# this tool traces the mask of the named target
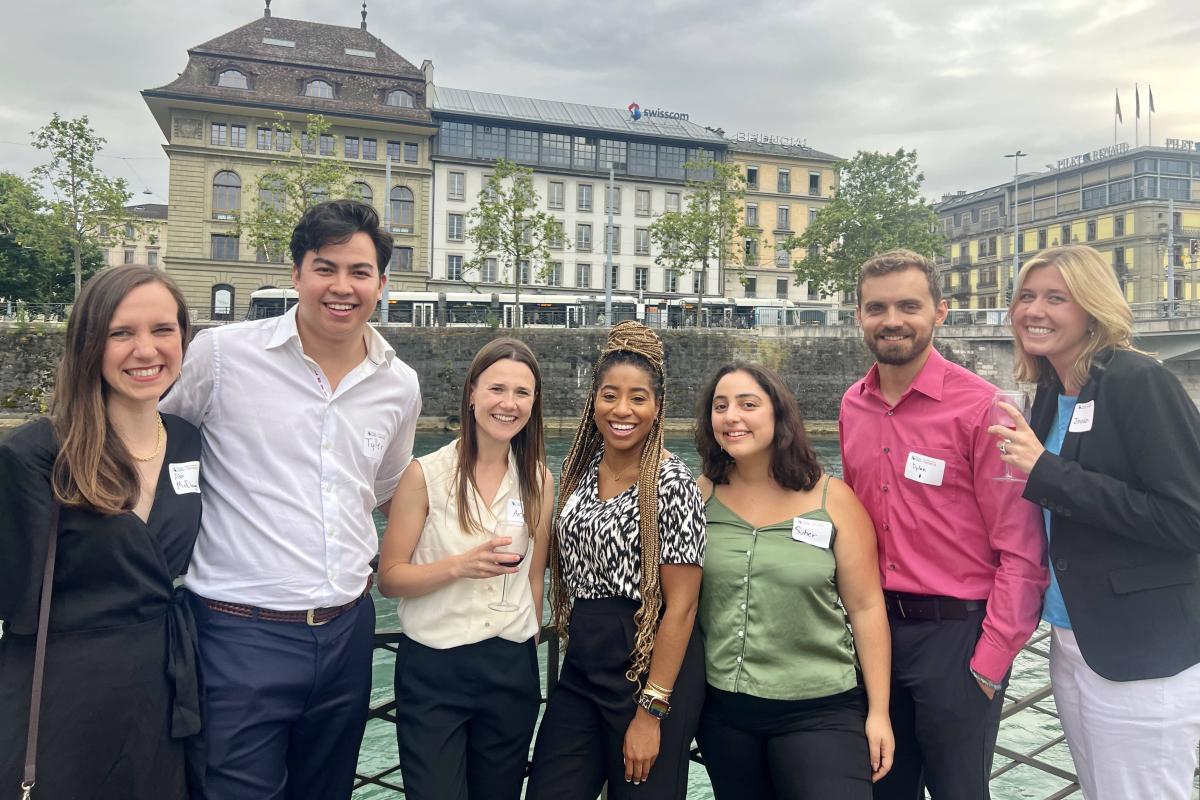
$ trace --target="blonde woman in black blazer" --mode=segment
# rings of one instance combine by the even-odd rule
[[[1024,497],[1043,506],[1054,582],[1047,593],[1043,616],[1052,623],[1051,678],[1056,702],[1086,800],[1145,798],[1189,800],[1200,734],[1200,413],[1176,377],[1157,360],[1131,348],[1132,317],[1111,267],[1095,249],[1079,245],[1052,248],[1037,255],[1019,273],[1009,314],[1014,333],[1018,380],[1038,383],[1031,426],[1021,422],[1016,431],[992,427],[1005,461],[1029,474]]]

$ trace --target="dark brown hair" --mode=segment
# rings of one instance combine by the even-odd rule
[[[942,300],[942,294],[936,268],[927,258],[913,251],[904,249],[895,249],[873,256],[862,265],[856,288],[858,306],[862,308],[862,288],[865,280],[911,269],[919,270],[925,275],[934,307]]]
[[[815,487],[823,474],[823,470],[807,436],[799,406],[794,394],[775,371],[758,363],[734,361],[719,368],[710,379],[696,405],[695,443],[702,463],[702,474],[717,485],[727,483],[736,461],[718,445],[712,425],[712,406],[718,383],[725,376],[735,372],[744,372],[754,380],[770,401],[774,418],[774,437],[770,463],[770,475],[780,486],[793,491],[809,491]]]
[[[161,270],[139,265],[124,265],[100,271],[86,283],[71,311],[66,331],[64,352],[58,368],[50,415],[59,449],[51,476],[55,499],[68,507],[88,507],[102,514],[114,515],[134,507],[140,492],[140,479],[133,457],[107,420],[106,407],[108,388],[102,377],[102,366],[112,319],[118,306],[132,290],[150,283],[163,284],[176,302],[181,349],[185,352],[190,339],[190,322],[186,303],[177,285]]]
[[[481,374],[498,361],[508,359],[526,365],[534,376],[534,394],[530,417],[526,424],[512,439],[511,446],[515,459],[520,493],[531,540],[540,522],[545,458],[543,432],[543,406],[540,370],[535,356],[525,343],[517,339],[502,337],[488,342],[475,355],[464,383],[460,407],[462,430],[457,442],[458,463],[454,483],[457,512],[464,529],[469,532],[482,530],[469,494],[477,488],[475,477],[475,462],[478,455],[478,432],[470,396]]]

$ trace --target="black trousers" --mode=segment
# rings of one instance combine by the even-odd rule
[[[872,790],[869,748],[864,730],[867,708],[865,693],[861,687],[827,697],[796,701],[772,700],[719,690],[709,686],[697,736],[716,800],[830,800],[871,800]]]
[[[206,798],[215,800],[349,800],[369,708],[375,616],[371,595],[364,596],[353,609],[320,626],[242,618],[208,609],[192,595],[192,604],[197,624],[199,662],[203,688],[202,703],[208,749]]]
[[[990,702],[971,673],[969,663],[980,635],[985,610],[967,612],[967,619],[917,620],[889,618],[892,638],[892,672],[890,714],[897,747],[891,772],[874,786],[875,800],[923,800],[925,787],[933,800],[989,800],[989,782],[1004,692],[999,690]]]
[[[526,796],[528,800],[594,800],[607,780],[609,800],[636,798],[647,800],[673,800],[686,797],[689,751],[697,726],[705,688],[703,656],[698,630],[694,627],[671,697],[672,713],[661,724],[660,750],[646,781],[636,785],[625,781],[622,749],[626,731],[636,711],[635,686],[625,678],[636,632],[633,616],[640,604],[623,598],[576,601],[569,626],[569,641],[560,680],[550,697],[539,729]]]
[[[519,800],[541,696],[534,640],[518,643],[499,638],[442,650],[427,647],[405,636],[397,645],[395,689],[399,759],[406,799],[425,800]]]

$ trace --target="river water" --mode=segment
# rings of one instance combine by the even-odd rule
[[[1057,719],[1033,707],[1015,715],[1002,724],[998,745],[1020,752],[1028,752],[1060,735]],[[1067,785],[1066,781],[1031,767],[1020,765],[993,781],[992,793],[995,800],[1010,800],[1046,797]],[[371,774],[395,765],[397,759],[394,726],[381,721],[372,721],[368,727],[360,757],[360,773]],[[1015,664],[1008,698],[1022,697],[1048,683],[1045,658],[1022,651]],[[390,700],[393,695],[394,660],[391,652],[376,651],[372,705]],[[840,455],[836,439],[814,439],[814,447],[828,472],[841,475]],[[698,459],[690,436],[667,436],[666,447],[681,457],[695,472],[698,468]],[[376,596],[378,631],[392,631],[398,628],[394,603]],[[712,797],[708,779],[702,767],[692,764],[688,797],[699,799]],[[547,437],[547,460],[556,471],[570,444],[568,436]],[[417,455],[429,453],[449,441],[452,434],[418,434],[414,450]],[[1039,756],[1046,762],[1064,770],[1073,771],[1066,745],[1059,743]],[[395,794],[377,787],[365,787],[354,794],[356,800],[392,798]],[[542,667],[544,693],[546,647],[538,649]],[[1053,710],[1053,700],[1049,697],[1037,705]],[[1009,760],[997,755],[996,766],[1004,765]]]

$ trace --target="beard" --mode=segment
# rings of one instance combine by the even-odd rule
[[[866,344],[878,363],[893,366],[901,366],[909,363],[923,353],[930,344],[932,339],[932,330],[923,336],[919,336],[908,330],[897,330],[895,331],[882,331],[877,336],[865,338]],[[914,337],[898,342],[887,342],[878,337],[901,334]]]

